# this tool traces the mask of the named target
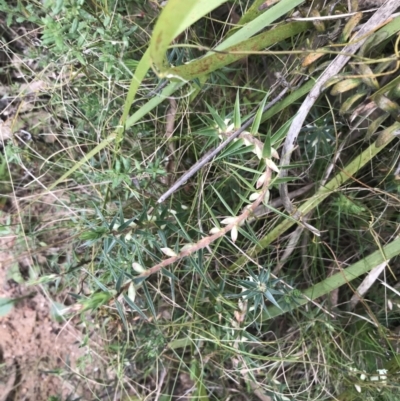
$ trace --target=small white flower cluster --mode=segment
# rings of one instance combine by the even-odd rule
[[[267,166],[272,170],[279,173],[279,170],[275,163],[269,158],[263,158],[263,143],[260,141],[255,139],[249,132],[245,131],[241,137],[245,146],[254,146],[252,151],[260,160],[264,160]],[[271,158],[279,159],[279,154],[275,148],[271,147],[270,152]]]

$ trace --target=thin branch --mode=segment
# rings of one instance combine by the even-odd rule
[[[216,233],[206,237],[176,255],[164,260],[158,264],[152,267],[137,277],[146,277],[156,273],[167,266],[172,264],[183,258],[188,256],[199,250],[208,246],[219,238],[225,235],[235,227],[241,226],[260,204],[263,200],[271,179],[272,171],[268,166],[264,174],[266,175],[262,191],[258,197],[251,205],[247,206],[239,216],[235,217],[233,222],[223,227]]]
[[[135,279],[147,277],[158,272],[164,268],[176,262],[185,257],[189,256],[195,252],[208,246],[219,238],[223,236],[233,229],[240,226],[252,215],[259,205],[263,202],[266,191],[268,190],[272,175],[272,171],[267,165],[265,173],[265,177],[262,189],[257,199],[251,204],[245,207],[243,211],[239,216],[235,217],[232,223],[228,224],[224,227],[221,227],[218,232],[203,238],[195,244],[186,248],[176,255],[162,261],[139,275]],[[120,295],[128,289],[132,282],[131,279],[120,288],[120,290],[110,301],[117,299]]]

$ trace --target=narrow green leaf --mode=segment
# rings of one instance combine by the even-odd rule
[[[116,285],[116,291],[119,293],[121,289],[125,276],[125,273],[123,272],[121,272],[117,280]]]
[[[313,87],[315,83],[315,78],[310,78],[306,83],[299,88],[293,91],[286,97],[275,105],[270,109],[263,115],[262,122],[268,120],[272,117],[288,107],[289,106],[308,93]]]
[[[123,295],[124,299],[127,303],[134,311],[138,312],[141,317],[146,320],[150,320],[148,318],[140,308],[125,294]]]
[[[50,315],[53,320],[60,322],[62,322],[64,318],[64,316],[68,310],[69,308],[64,305],[64,304],[57,302],[52,301],[50,307]]]
[[[347,284],[356,278],[370,271],[375,267],[388,260],[400,254],[400,238],[397,238],[388,245],[384,246],[382,250],[377,250],[369,256],[363,259],[309,288],[303,292],[303,295],[313,300],[329,293],[343,285]],[[308,300],[304,298],[300,298],[290,308],[285,310],[275,307],[268,308],[268,313],[263,318],[264,321],[285,313],[289,310],[293,311],[295,309],[299,306],[306,304]]]
[[[265,158],[271,159],[271,133],[269,129],[268,132],[265,138],[262,154],[262,157]]]
[[[237,92],[236,99],[235,103],[233,116],[234,126],[235,130],[239,129],[241,126],[240,104],[239,89]]]
[[[230,206],[229,206],[224,198],[219,192],[212,184],[211,187],[217,195],[226,208],[231,214],[231,215],[235,215],[234,214]]]
[[[218,46],[217,45],[216,50],[226,50],[228,47],[233,46],[251,37],[262,30],[269,26],[273,22],[295,8],[298,5],[304,2],[304,0],[281,0],[280,2],[269,9],[246,25],[241,29],[229,37]]]
[[[241,227],[238,227],[239,232],[243,237],[248,239],[252,244],[256,244],[258,243],[258,239],[256,234],[250,225],[247,225],[245,229]]]
[[[89,152],[80,160],[69,170],[58,179],[50,185],[45,193],[49,192],[66,179],[73,173],[80,168],[93,157],[102,150],[115,140],[116,136],[116,133],[112,133],[109,137],[105,139],[93,149]]]
[[[286,137],[286,135],[294,118],[295,118],[295,115],[291,118],[280,127],[276,133],[272,135],[270,142],[271,142],[271,146],[275,146],[275,148],[279,147],[274,145],[277,144],[279,145],[281,140]]]
[[[233,163],[227,162],[224,163],[228,166],[234,167],[236,169],[241,169],[241,170],[249,172],[255,174],[260,174],[260,171],[254,169],[241,165]],[[234,172],[234,170],[231,171]]]
[[[231,156],[235,155],[238,150],[241,151],[244,145],[242,140],[240,138],[239,140],[231,142],[220,154],[217,158],[214,159],[215,161],[218,160]],[[252,146],[248,147],[246,148],[251,148]]]
[[[214,122],[216,123],[218,127],[222,132],[226,132],[227,128],[227,127],[223,119],[221,118],[216,110],[206,103],[206,105],[213,118]]]
[[[260,10],[261,5],[267,0],[255,0],[251,6],[243,15],[240,19],[238,23],[238,25],[243,25],[248,23],[256,18],[266,10]]]
[[[217,160],[228,157],[239,156],[245,154],[252,153],[254,149],[254,145],[244,146],[242,141],[236,141],[235,144],[239,142],[239,145],[237,149],[230,149],[229,153],[224,153],[214,160]],[[241,168],[240,164],[236,164],[237,168]]]
[[[178,277],[176,277],[173,273],[168,270],[164,268],[161,271],[163,275],[164,275],[173,281],[179,281]]]
[[[109,291],[107,287],[91,272],[86,269],[84,269],[85,273],[87,274],[94,280],[96,284],[103,293],[107,295],[104,296],[111,296]],[[95,293],[94,293],[93,296],[97,294]]]
[[[268,290],[264,292],[265,297],[274,305],[275,305],[276,308],[281,309],[281,308],[276,300],[272,294],[271,291]]]
[[[154,318],[157,316],[153,301],[150,294],[147,286],[145,282],[144,282],[142,287],[144,292],[147,303]]]
[[[254,135],[258,134],[259,127],[261,122],[263,111],[266,101],[268,97],[268,94],[266,94],[259,107],[255,118],[252,124],[250,131],[251,134]]]
[[[166,52],[171,42],[181,33],[195,22],[226,1],[227,0],[200,0],[196,1],[178,0],[169,0],[160,15],[154,28],[149,47],[152,61],[154,65],[158,70],[161,76],[166,75],[167,66],[166,59]]]
[[[140,85],[147,73],[150,68],[151,63],[149,50],[146,50],[141,59],[135,71],[135,73],[131,81],[127,96],[124,104],[123,113],[121,117],[120,123],[120,127],[118,127],[116,134],[116,139],[118,144],[123,138],[122,137],[124,131],[126,127],[126,123],[131,106],[135,98],[138,89]]]
[[[128,331],[129,327],[126,320],[125,315],[123,308],[121,304],[118,300],[115,300],[115,305],[119,315],[121,315],[120,316],[125,328],[126,331],[127,329]]]
[[[298,177],[288,176],[286,177],[281,178],[277,177],[275,178],[272,184],[274,186],[280,185],[282,183],[286,183],[294,181],[298,179]]]
[[[167,98],[175,92],[185,85],[185,82],[178,81],[180,82],[173,82],[168,85],[162,90],[160,94],[156,95],[146,103],[142,106],[133,114],[127,119],[125,124],[126,128],[129,128],[135,124],[152,110],[156,107]]]
[[[250,51],[258,51],[272,45],[303,32],[313,25],[308,22],[290,22],[278,26],[272,30],[266,31],[261,34],[240,43],[227,49],[224,54],[215,54],[195,60],[187,64],[172,68],[168,71],[172,76],[176,76],[186,80],[191,80],[197,77],[201,77],[248,56]]]

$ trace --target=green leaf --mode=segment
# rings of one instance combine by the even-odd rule
[[[281,308],[277,302],[272,294],[272,290],[268,290],[264,292],[265,297],[273,304],[278,308],[281,309]]]
[[[246,25],[241,29],[232,35],[215,48],[218,50],[226,50],[228,47],[233,46],[251,37],[262,30],[269,26],[273,22],[295,8],[298,5],[304,2],[304,0],[281,0],[280,2],[269,9]]]
[[[125,315],[123,308],[121,304],[118,300],[115,300],[115,305],[117,309],[119,316],[120,314],[121,319],[123,322],[125,329],[128,330],[129,328],[129,327],[126,320]]]
[[[153,301],[147,286],[146,283],[147,282],[144,282],[142,287],[145,295],[146,300],[149,307],[154,318],[156,318],[157,315]]]
[[[250,131],[252,135],[254,135],[258,134],[259,127],[261,122],[263,111],[266,101],[268,97],[268,94],[267,94],[262,101],[259,107],[255,118],[252,124]]]
[[[258,51],[272,45],[294,36],[308,29],[313,24],[306,22],[290,22],[278,26],[272,30],[269,30],[263,33],[229,48],[228,48],[224,54],[215,54],[195,60],[187,64],[172,68],[168,71],[172,76],[176,76],[186,80],[191,80],[197,77],[201,77],[248,56],[249,51]]]
[[[229,155],[224,152],[224,154],[214,160],[219,160],[220,158],[236,156],[251,153],[255,150],[253,145],[244,146],[242,141],[240,140],[233,143],[238,143],[239,141],[240,146],[236,149],[230,149]],[[241,168],[241,165],[236,164],[230,164],[238,168]]]
[[[147,73],[150,68],[151,62],[149,49],[143,55],[135,71],[134,77],[132,78],[126,99],[124,105],[123,113],[121,119],[120,126],[117,130],[116,135],[117,142],[122,140],[122,134],[126,126],[125,126],[131,106],[133,102],[136,95],[138,89],[140,85]]]
[[[306,83],[299,88],[291,92],[289,96],[285,97],[282,101],[279,102],[270,109],[263,115],[262,122],[271,119],[275,115],[289,106],[308,93],[313,87],[315,83],[315,78],[310,78]]]
[[[105,304],[112,298],[112,294],[108,292],[99,292],[95,293],[92,293],[90,297],[86,299],[81,302],[83,306],[83,310],[94,310]]]
[[[241,169],[241,170],[249,172],[255,174],[260,174],[260,171],[250,168],[245,166],[232,163],[228,162],[226,162],[224,163],[228,166],[234,167],[236,169]],[[232,172],[234,172],[233,170]]]
[[[173,82],[166,86],[159,95],[154,97],[142,106],[132,115],[127,119],[125,124],[126,128],[129,128],[135,124],[152,110],[156,107],[167,98],[170,96],[185,84],[182,82]]]
[[[50,311],[50,315],[52,319],[56,321],[61,322],[64,320],[63,316],[65,315],[66,311],[68,311],[69,308],[62,304],[57,302],[52,302],[51,304]]]
[[[149,320],[148,318],[138,306],[125,294],[123,296],[128,305],[135,311],[139,313],[140,317],[141,315],[143,319],[148,320]]]
[[[260,10],[260,6],[267,0],[255,0],[251,6],[246,12],[240,19],[238,23],[238,25],[243,25],[253,20],[259,16],[261,14],[267,10],[263,9],[265,10]]]
[[[266,136],[264,143],[262,154],[262,157],[265,158],[271,159],[271,136],[270,131],[269,131]]]
[[[231,208],[228,204],[224,198],[212,184],[211,187],[217,195],[226,208],[231,214],[231,215],[235,215],[234,214]]]
[[[239,89],[237,92],[236,99],[235,103],[233,116],[234,126],[235,130],[239,129],[241,126],[240,104]]]
[[[227,128],[227,127],[224,121],[219,115],[216,110],[206,103],[206,105],[219,129],[223,132],[226,132]]]
[[[125,277],[125,273],[122,271],[119,276],[116,283],[116,291],[119,293],[123,284]]]
[[[243,141],[244,140],[239,139],[239,140],[231,142],[224,150],[214,161],[219,160],[237,154],[246,153],[250,151],[253,146],[248,146],[243,149],[248,149],[244,152],[240,152],[242,151],[244,146]],[[236,152],[240,151],[239,152],[239,153]]]
[[[169,0],[160,15],[154,28],[149,47],[152,62],[159,72],[161,76],[167,76],[166,52],[171,42],[181,33],[195,22],[226,1],[227,0],[199,0],[195,1],[179,0]]]
[[[170,279],[172,281],[177,281],[175,282],[179,281],[178,277],[173,274],[173,273],[168,270],[164,268],[161,271],[163,275],[164,275]]]
[[[279,142],[284,138],[285,138],[288,131],[295,116],[294,116],[291,118],[280,127],[276,133],[272,135],[271,140],[270,139],[271,146],[273,146],[278,143],[278,145],[280,144]],[[274,147],[277,148],[278,146]]]
[[[370,271],[375,267],[384,262],[400,254],[400,239],[398,238],[389,244],[371,254],[371,255],[361,260],[346,268],[304,291],[302,294],[312,300],[316,299],[329,293],[343,285],[347,284],[356,278]],[[282,314],[288,311],[275,307],[270,307],[267,314],[263,316],[263,320],[267,320]],[[299,306],[305,304],[309,301],[305,298],[297,300],[297,305],[292,305],[290,308],[291,312]]]

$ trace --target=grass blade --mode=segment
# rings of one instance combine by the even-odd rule
[[[305,296],[312,300],[327,294],[343,285],[345,285],[363,274],[367,273],[375,267],[384,262],[400,254],[400,239],[398,238],[389,244],[383,247],[383,251],[379,249],[369,256],[344,269],[340,272],[335,274],[315,285],[302,292]],[[274,306],[269,308],[268,309],[268,314],[263,315],[263,320],[267,320],[283,314],[289,311],[289,310],[283,310]],[[309,301],[305,298],[301,298],[297,301],[297,305],[292,305],[291,311],[302,305],[306,304]]]
[[[150,52],[152,61],[157,69],[159,70],[160,76],[166,76],[167,67],[166,62],[166,52],[173,39],[198,20],[223,3],[227,0],[204,0],[198,1],[176,0],[169,0],[159,17],[153,32],[150,44]]]

